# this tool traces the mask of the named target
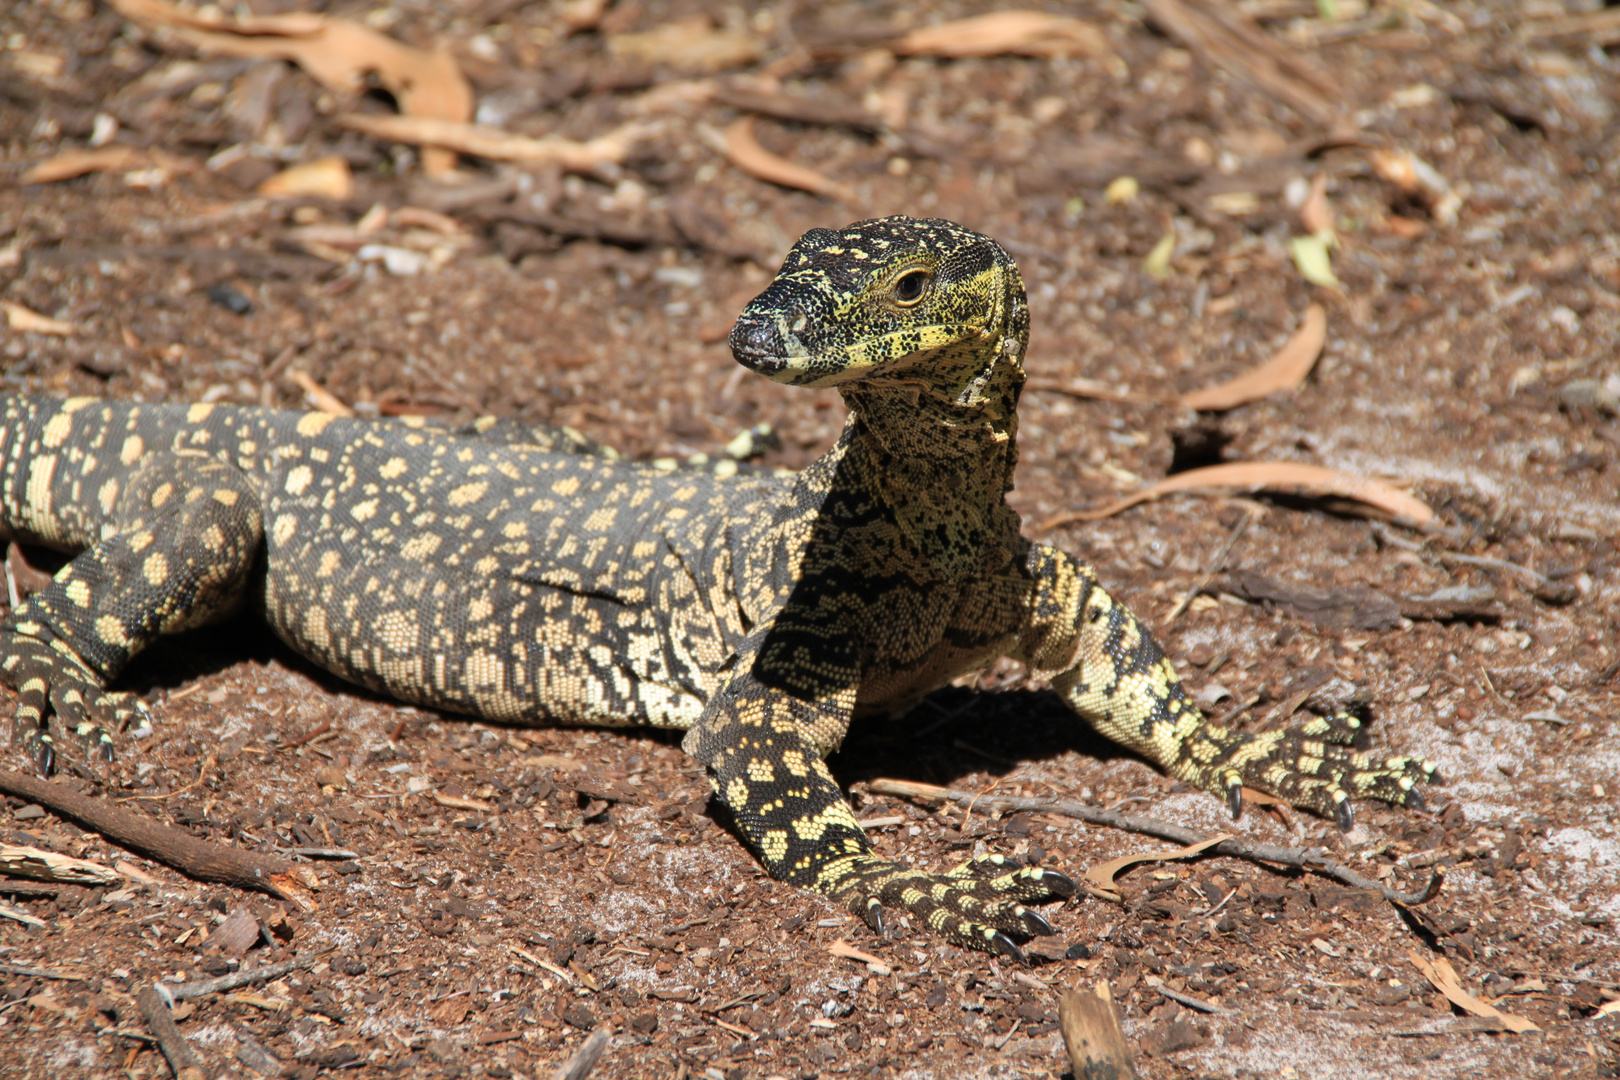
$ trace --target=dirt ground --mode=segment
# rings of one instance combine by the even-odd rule
[[[1330,116],[1284,105],[1124,1],[1064,4],[1107,43],[1072,56],[896,57],[897,31],[991,10],[977,3],[710,6],[693,0],[621,0],[570,35],[579,6],[505,0],[331,5],[409,44],[447,47],[473,83],[481,122],[521,134],[592,138],[629,121],[648,125],[627,161],[586,175],[472,159],[454,182],[424,178],[419,151],[337,126],[337,111],[392,112],[384,92],[347,102],[292,64],[203,54],[90,0],[21,0],[0,13],[0,297],[78,332],[0,331],[0,390],[305,406],[297,372],[363,413],[497,414],[573,426],[634,456],[717,452],[742,428],[769,421],[782,440],[765,462],[797,468],[829,446],[843,420],[838,397],[744,378],[723,344],[731,320],[803,229],[893,213],[952,218],[999,237],[1022,262],[1034,318],[1015,504],[1029,527],[1191,467],[1223,461],[1300,461],[1394,481],[1438,510],[1438,532],[1374,521],[1350,504],[1285,494],[1170,498],[1050,532],[1154,628],[1202,701],[1262,726],[1299,707],[1366,697],[1378,746],[1435,760],[1445,778],[1423,813],[1363,804],[1348,836],[1312,817],[1226,819],[1222,806],[1068,724],[1055,700],[1005,666],[934,698],[903,722],[858,728],[833,763],[881,852],[942,869],[975,850],[1032,856],[1074,875],[1116,856],[1168,845],[1050,815],[939,812],[866,792],[883,775],[990,793],[1063,796],[1270,843],[1325,844],[1356,871],[1409,891],[1445,868],[1440,897],[1405,914],[1370,892],[1226,858],[1140,865],[1121,876],[1124,905],[1080,898],[1046,912],[1059,931],[1022,971],[899,927],[885,941],[816,895],[772,882],[709,807],[706,779],[673,738],[638,731],[512,730],[402,707],[338,684],[248,621],[162,643],[130,675],[154,711],[152,731],[126,734],[109,777],[74,770],[62,779],[222,845],[350,853],[316,860],[318,908],[194,882],[16,799],[6,802],[0,839],[121,866],[121,885],[40,892],[0,879],[0,899],[35,922],[0,917],[0,1076],[169,1076],[133,1003],[137,990],[333,948],[313,970],[182,1005],[178,1024],[212,1075],[546,1077],[601,1023],[616,1033],[595,1075],[617,1077],[1041,1077],[1069,1072],[1055,1020],[1061,987],[1110,981],[1143,1077],[1498,1078],[1620,1076],[1620,498],[1620,20],[1581,1],[1339,3],[1336,23],[1296,0],[1243,2],[1264,33],[1324,74]],[[1313,300],[1328,310],[1327,348],[1304,387],[1223,413],[1196,414],[1162,402],[1254,366],[1286,341]],[[814,121],[759,117],[760,144],[845,186],[842,201],[745,176],[717,150],[748,89],[818,102]],[[1325,180],[1339,290],[1307,283],[1290,253],[1311,179]],[[271,199],[253,189],[283,166],[333,154],[353,171],[348,197]],[[1410,954],[1448,957],[1466,989],[1540,1028],[1515,1035],[1452,1008]],[[714,71],[625,46],[636,34],[707,15],[682,31],[737,51]],[[17,184],[23,170],[91,141],[141,152],[118,168],[52,183]],[[227,916],[251,919],[246,950],[216,941]],[[1113,391],[1112,400],[1056,392],[1083,379]],[[879,958],[872,966],[827,951],[839,939]],[[1171,622],[1175,604],[1214,569],[1200,598]],[[1433,169],[1390,171],[1404,151]]]

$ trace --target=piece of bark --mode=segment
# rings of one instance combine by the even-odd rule
[[[186,833],[100,799],[81,794],[61,784],[6,770],[0,770],[0,792],[37,802],[124,847],[177,870],[196,880],[218,882],[268,893],[310,909],[315,905],[307,887],[294,877],[295,865],[274,857],[208,843]]]
[[[1218,586],[1220,590],[1253,602],[1266,602],[1282,607],[1319,625],[1331,628],[1378,631],[1393,629],[1401,624],[1401,607],[1389,597],[1365,586],[1356,585],[1324,592],[1282,581],[1252,571],[1236,570],[1227,574]]]
[[[1108,982],[1101,979],[1092,992],[1066,988],[1061,996],[1059,1011],[1062,1036],[1077,1080],[1135,1080],[1138,1076],[1121,1025]]]

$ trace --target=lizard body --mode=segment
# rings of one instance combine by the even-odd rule
[[[49,770],[56,752],[49,715],[110,758],[109,725],[127,721],[134,702],[105,688],[150,640],[251,604],[294,649],[342,677],[408,701],[513,723],[651,724],[687,730],[683,746],[707,766],[715,790],[774,877],[822,890],[881,929],[883,907],[899,907],[957,943],[1018,954],[1011,935],[1051,932],[1030,904],[1074,891],[1067,877],[990,857],[935,875],[877,858],[824,763],[857,716],[899,714],[933,689],[1004,654],[1021,660],[1062,695],[1082,722],[1236,806],[1243,783],[1349,823],[1352,795],[1421,806],[1415,785],[1433,769],[1409,758],[1374,759],[1349,747],[1359,724],[1347,715],[1253,736],[1210,724],[1188,697],[1152,635],[1100,587],[1092,570],[1057,549],[1025,539],[1004,494],[1012,487],[1028,313],[1016,264],[995,241],[944,221],[891,218],[805,234],[770,287],[746,307],[730,338],[739,362],[782,383],[837,387],[852,410],[838,444],[799,475],[782,478],[660,468],[623,461],[560,430],[495,423],[452,432],[414,421],[368,421],[250,407],[137,405],[86,399],[0,398],[0,528],[13,537],[79,554],[0,626],[0,676],[19,689],[18,729],[38,768]]]

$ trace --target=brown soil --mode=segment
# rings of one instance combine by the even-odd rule
[[[192,979],[335,946],[315,970],[182,1007],[179,1026],[214,1074],[249,1075],[250,1039],[298,1075],[543,1076],[604,1022],[617,1031],[597,1076],[1046,1076],[1068,1071],[1055,1023],[1058,988],[1109,979],[1145,1077],[1617,1076],[1620,984],[1620,643],[1620,422],[1602,381],[1620,373],[1620,59],[1593,35],[1538,39],[1564,3],[1374,4],[1382,30],[1301,48],[1329,76],[1368,144],[1412,150],[1463,196],[1454,225],[1368,167],[1369,156],[1180,49],[1125,3],[1076,4],[1107,35],[1116,59],[903,59],[852,46],[791,74],[786,91],[906,113],[893,137],[761,118],[761,142],[852,187],[848,206],[743,177],[707,138],[739,114],[694,100],[680,73],[616,60],[595,31],[562,40],[548,5],[494,1],[378,8],[394,35],[456,52],[495,123],[585,138],[640,116],[660,126],[615,179],[471,166],[498,194],[425,184],[413,152],[338,129],[332,94],[282,66],[257,127],[242,102],[264,70],[168,44],[88,0],[32,0],[0,15],[0,137],[10,173],[90,138],[99,112],[119,119],[118,141],[167,153],[151,168],[0,190],[0,297],[81,327],[72,338],[4,331],[3,390],[301,405],[294,369],[363,411],[488,412],[572,425],[635,456],[717,450],[738,430],[769,420],[783,439],[767,462],[798,467],[828,446],[843,418],[837,397],[739,377],[722,340],[731,318],[802,229],[897,212],[953,218],[997,236],[1022,260],[1035,318],[1028,369],[1047,383],[1084,378],[1160,399],[1232,375],[1273,352],[1313,298],[1330,310],[1327,352],[1304,388],[1214,418],[1034,390],[1025,397],[1017,507],[1031,523],[1191,466],[1221,460],[1295,459],[1398,480],[1435,506],[1449,532],[1428,537],[1315,499],[1169,499],[1054,534],[1145,619],[1216,713],[1252,700],[1257,725],[1316,682],[1329,704],[1359,690],[1373,703],[1375,744],[1436,760],[1447,780],[1424,813],[1362,805],[1348,837],[1312,818],[1226,820],[1221,806],[1086,734],[1014,670],[987,672],[982,697],[947,691],[900,724],[857,730],[833,763],[882,852],[941,868],[976,850],[1032,855],[1074,874],[1117,855],[1165,845],[1048,816],[937,813],[864,792],[885,774],[995,793],[1057,794],[1273,843],[1324,843],[1361,872],[1408,890],[1445,867],[1441,897],[1406,916],[1372,894],[1228,859],[1141,865],[1122,876],[1124,906],[1083,899],[1047,911],[1062,936],[1022,971],[901,928],[884,941],[815,895],[771,882],[709,807],[705,777],[669,738],[641,732],[505,729],[396,706],[332,681],[247,623],[164,643],[131,674],[155,712],[154,734],[129,739],[101,792],[215,842],[257,849],[348,849],[356,859],[316,864],[318,909],[195,883],[12,799],[0,838],[130,867],[123,887],[0,896],[43,927],[0,918],[0,1074],[31,1077],[167,1075],[132,998],[155,979]],[[381,263],[312,256],[295,228],[356,223],[373,205],[439,207],[462,225],[430,272],[396,277]],[[810,40],[860,41],[873,26],[975,13],[956,3],[719,10],[764,43],[766,64]],[[250,188],[277,167],[267,150],[207,159],[266,133],[278,124],[288,161],[338,152],[354,166],[359,193],[343,203],[265,201]],[[1321,174],[1339,225],[1338,294],[1302,281],[1285,245],[1302,230],[1288,195]],[[1409,953],[1448,956],[1468,989],[1541,1026],[1525,1035],[1479,1031],[1421,978]],[[695,0],[623,0],[605,29],[644,30],[703,10]],[[1251,504],[1261,508],[1206,597],[1165,625]],[[1482,589],[1459,609],[1382,617],[1367,587],[1403,603],[1458,586]],[[1305,41],[1313,4],[1251,3],[1278,40]],[[243,954],[214,948],[222,916],[245,909],[265,931]],[[1171,223],[1178,247],[1162,282],[1142,264]],[[1101,188],[1123,172],[1144,180],[1137,199],[1111,204]],[[524,205],[583,223],[568,236],[524,218]],[[882,958],[883,972],[826,951],[840,938]],[[1172,1003],[1157,985],[1220,1006],[1212,1015]],[[408,249],[421,231],[389,225],[376,240]],[[81,982],[8,974],[17,966],[76,972]],[[1312,619],[1290,589],[1336,597]],[[1275,599],[1245,603],[1240,594],[1260,576]]]

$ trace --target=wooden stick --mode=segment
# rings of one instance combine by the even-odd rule
[[[177,1080],[207,1080],[201,1062],[179,1031],[167,1003],[155,986],[148,985],[137,994],[136,1003],[176,1076]]]
[[[1189,846],[1212,839],[1196,831],[1156,819],[1118,813],[1072,801],[1003,796],[981,796],[976,793],[881,777],[868,783],[869,792],[910,798],[926,802],[949,802],[963,806],[976,802],[982,807],[1020,812],[1048,812],[1134,833],[1154,836]],[[1206,854],[1234,856],[1256,862],[1282,864],[1317,873],[1356,888],[1375,890],[1393,903],[1408,908],[1426,903],[1437,895],[1444,878],[1435,872],[1421,894],[1404,894],[1358,874],[1330,859],[1324,849],[1303,847],[1288,848],[1227,838],[1209,847]]]
[[[148,817],[74,791],[63,785],[7,770],[0,770],[0,792],[41,804],[124,847],[177,870],[195,880],[217,882],[264,892],[299,904],[307,910],[314,905],[308,890],[293,877],[294,865],[271,856],[204,842],[181,830],[160,824]]]

